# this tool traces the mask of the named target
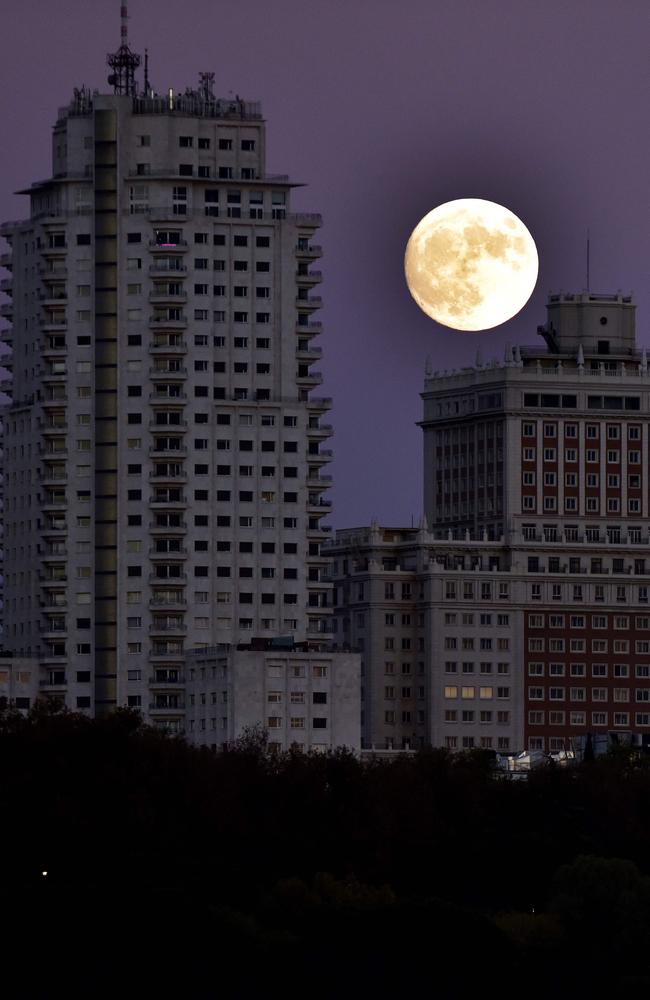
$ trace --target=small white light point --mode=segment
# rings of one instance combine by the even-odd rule
[[[423,311],[438,323],[457,330],[474,331],[490,329],[509,320],[523,308],[535,288],[538,274],[538,255],[532,235],[518,217],[501,205],[480,199],[459,199],[439,206],[425,216],[413,230],[405,251],[405,274],[410,293]]]

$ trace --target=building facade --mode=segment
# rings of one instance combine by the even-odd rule
[[[187,739],[194,744],[215,750],[222,749],[248,731],[266,732],[270,752],[281,752],[292,748],[304,751],[325,751],[344,747],[355,752],[359,751],[360,684],[358,655],[314,650],[303,644],[272,640],[265,643],[258,642],[247,646],[221,646],[189,652],[187,660]]]
[[[433,535],[385,529],[378,549],[378,530],[338,534],[333,549],[337,643],[361,649],[364,660],[364,743],[414,739],[452,747],[484,745],[498,748],[499,733],[471,729],[482,716],[481,689],[490,685],[450,683],[450,675],[488,672],[488,659],[455,656],[490,638],[481,631],[481,619],[496,627],[496,651],[509,637],[511,730],[502,734],[502,748],[558,750],[584,746],[587,734],[646,742],[650,733],[649,488],[650,381],[645,350],[637,348],[631,297],[588,293],[550,296],[547,324],[539,329],[546,346],[507,349],[504,363],[483,363],[455,372],[427,372],[423,401],[425,514]],[[392,629],[403,619],[418,624],[421,633],[395,639],[417,642],[423,685],[403,685],[403,690],[422,697],[422,704],[388,704],[402,689],[385,680]],[[391,589],[385,574],[404,569],[406,558],[414,576],[406,593],[419,595],[412,609],[389,603],[401,584]],[[360,590],[353,574],[370,573]],[[372,637],[359,630],[367,621],[374,630]],[[497,678],[506,662],[495,655]],[[368,592],[377,605],[363,607]],[[478,637],[464,632],[479,624]],[[431,562],[445,568],[431,575]]]
[[[106,95],[81,89],[59,115],[53,132],[52,175],[23,191],[30,199],[29,219],[3,224],[0,232],[11,247],[0,259],[10,276],[3,280],[4,341],[12,347],[12,401],[4,416],[5,648],[17,656],[39,657],[41,691],[94,714],[128,704],[168,730],[184,729],[184,666],[187,649],[237,643],[253,636],[289,635],[317,650],[326,642],[329,584],[323,580],[322,517],[329,512],[326,440],[332,429],[324,420],[331,401],[314,395],[322,376],[311,367],[320,356],[317,286],[322,275],[312,266],[322,252],[314,240],[320,216],[291,213],[289,178],[265,173],[265,124],[258,103],[214,97],[213,74],[202,74],[198,88],[160,96],[135,84],[134,70],[139,60],[125,44],[109,59],[115,93]]]
[[[504,565],[501,543],[483,539],[443,540],[428,530],[425,520],[418,530],[382,527],[375,523],[366,528],[338,531],[330,547],[334,610],[333,631],[334,649],[358,652],[361,658],[362,747],[366,749],[414,749],[428,744],[456,750],[480,748],[507,751],[521,749],[524,733],[520,663],[522,636],[515,607],[521,603],[524,583]]]

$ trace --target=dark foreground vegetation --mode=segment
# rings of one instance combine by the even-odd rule
[[[482,753],[452,756],[434,749],[394,763],[361,764],[348,754],[267,756],[260,741],[250,737],[231,752],[215,756],[154,732],[126,711],[101,721],[37,710],[27,719],[5,713],[0,719],[0,835],[3,883],[1,948],[7,996],[283,997],[554,997],[647,995],[650,984],[650,761],[622,754],[600,759],[574,771],[541,768],[523,783],[497,780]]]

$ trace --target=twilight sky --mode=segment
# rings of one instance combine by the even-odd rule
[[[268,170],[309,184],[294,194],[293,209],[323,212],[324,325],[323,394],[334,395],[334,526],[365,524],[374,515],[384,523],[407,524],[421,512],[420,397],[425,357],[445,368],[473,362],[478,343],[485,358],[502,356],[505,342],[535,342],[549,290],[579,290],[586,285],[585,244],[587,227],[591,230],[591,290],[635,292],[639,342],[650,344],[649,222],[650,136],[650,66],[647,56],[650,14],[645,0],[187,0],[130,0],[130,43],[137,52],[149,47],[151,83],[157,91],[197,84],[199,70],[215,70],[217,92],[262,100],[268,131]],[[25,216],[26,201],[10,192],[50,173],[50,126],[76,84],[107,91],[105,55],[119,45],[119,0],[23,0],[4,7],[0,40],[1,105],[0,220]],[[403,279],[403,252],[411,231],[422,216],[442,201],[476,196],[505,204],[525,222],[537,244],[541,265],[537,288],[525,310],[502,327],[480,334],[450,332],[427,318],[410,298]]]

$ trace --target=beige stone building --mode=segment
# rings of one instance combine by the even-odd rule
[[[401,746],[426,743],[457,749],[550,750],[581,749],[587,737],[650,744],[650,530],[650,380],[645,349],[636,344],[633,299],[621,293],[603,295],[590,292],[549,296],[547,323],[537,329],[545,344],[507,349],[503,362],[481,360],[458,371],[426,371],[423,401],[425,521],[420,531],[379,526],[338,532],[331,549],[335,612],[334,637],[339,648],[359,649],[363,660],[363,746]]]

